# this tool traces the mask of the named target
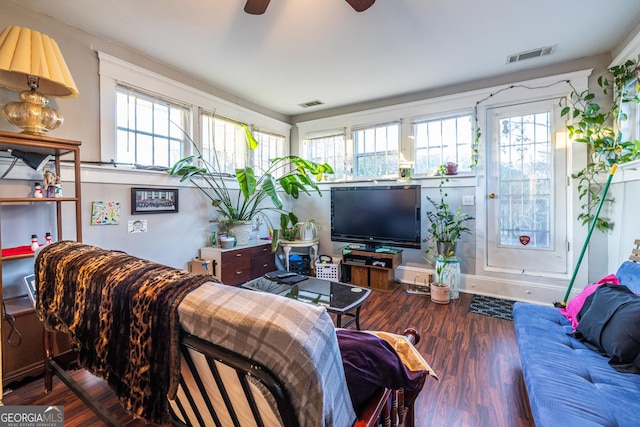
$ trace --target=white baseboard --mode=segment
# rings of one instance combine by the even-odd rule
[[[460,291],[468,293],[483,295],[507,299],[534,303],[546,305],[551,305],[557,301],[562,301],[567,290],[554,285],[548,285],[532,282],[511,280],[500,278],[461,274]],[[426,268],[421,268],[410,266],[401,266],[396,269],[395,275],[396,279],[402,283],[425,283],[429,274],[433,274],[433,270]],[[573,291],[571,297],[577,292]]]

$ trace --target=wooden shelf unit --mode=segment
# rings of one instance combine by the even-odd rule
[[[355,250],[348,250],[343,252],[342,261],[344,268],[348,269],[349,283],[358,286],[381,290],[390,290],[394,288],[395,274],[395,269],[402,264],[402,250],[394,250],[390,252],[375,252]]]
[[[22,336],[21,345],[15,348],[9,346],[7,340],[10,331],[10,325],[3,315],[0,349],[2,357],[2,383],[0,387],[0,396],[2,396],[2,387],[9,383],[30,376],[39,375],[44,371],[45,351],[43,343],[44,328],[37,318],[36,312],[28,298],[13,298],[5,302],[2,291],[2,273],[4,268],[10,268],[10,262],[14,260],[33,258],[34,254],[17,254],[19,255],[0,256],[0,298],[6,308],[6,314],[15,318],[15,324]],[[80,142],[43,136],[0,131],[0,151],[5,152],[9,149],[18,149],[25,152],[32,152],[52,155],[56,175],[61,177],[61,157],[65,155],[73,155],[74,181],[72,190],[67,184],[66,192],[73,193],[73,197],[51,198],[10,197],[0,197],[0,225],[2,222],[2,211],[5,204],[32,203],[40,209],[40,205],[46,209],[48,204],[55,211],[56,237],[59,241],[63,238],[63,223],[62,206],[69,203],[75,205],[75,241],[82,242],[81,205],[81,187]],[[52,337],[52,348],[55,353],[61,352],[69,348],[68,339],[56,336]],[[4,248],[1,227],[0,228],[0,249]],[[68,236],[64,236],[69,241]]]

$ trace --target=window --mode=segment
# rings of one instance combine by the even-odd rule
[[[203,158],[211,164],[215,170],[222,173],[235,174],[235,168],[242,168],[246,166],[246,157],[247,147],[244,130],[239,123],[223,118],[207,112],[202,112],[200,116],[202,149]]]
[[[396,122],[384,124],[354,130],[352,134],[353,135],[355,158],[355,176],[377,176],[396,175],[398,171],[398,156],[400,132],[400,124]]]
[[[164,167],[168,168],[183,156],[185,145],[188,140],[190,110],[184,106],[164,100],[160,98],[134,91],[123,86],[116,86],[116,138],[115,161],[119,163],[127,163],[147,166]]]
[[[251,152],[252,162],[257,173],[264,173],[270,167],[271,162],[274,158],[283,157],[285,154],[285,137],[281,135],[259,130],[253,130],[253,135],[258,142],[259,143],[257,148]],[[277,178],[287,171],[279,170],[274,173]]]
[[[235,174],[236,168],[243,168],[249,165],[255,169],[258,175],[269,169],[272,159],[284,156],[285,137],[277,134],[258,130],[251,131],[259,144],[255,150],[249,150],[244,129],[241,124],[235,121],[216,116],[211,113],[202,112],[201,119],[202,153],[204,158],[218,170],[223,173]]]
[[[458,164],[458,171],[470,171],[471,156],[471,148],[473,135],[472,126],[472,115],[465,115],[461,116],[432,120],[417,121],[412,124],[415,141],[415,173],[420,174],[431,174],[441,165],[451,162]]]
[[[334,169],[334,174],[331,178],[340,179],[345,178],[345,137],[344,132],[340,133],[305,139],[305,147],[306,149],[305,158],[316,163],[327,163]]]
[[[500,194],[498,202],[500,212],[499,219],[499,244],[503,246],[521,246],[520,236],[526,235],[531,240],[527,243],[529,248],[549,248],[551,244],[552,206],[552,180],[553,176],[552,161],[551,118],[550,112],[537,113],[499,118],[499,134],[497,158],[499,171],[498,175]]]
[[[640,115],[638,111],[638,102],[622,102],[620,106],[621,111],[627,118],[618,121],[619,129],[622,136],[622,141],[634,141],[640,139]],[[624,93],[623,97],[632,100],[636,99],[640,96],[638,93],[638,78],[631,78],[625,85],[623,89]]]

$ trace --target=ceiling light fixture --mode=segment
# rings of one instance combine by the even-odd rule
[[[255,15],[259,15],[264,14],[271,0],[247,0],[245,4],[244,11],[249,14]],[[345,0],[354,10],[358,12],[362,12],[368,9],[374,4],[375,0]]]

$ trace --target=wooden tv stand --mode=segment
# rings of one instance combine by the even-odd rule
[[[346,269],[349,279],[348,283],[362,287],[383,290],[390,290],[394,288],[395,275],[394,274],[395,269],[402,263],[402,250],[390,249],[389,252],[383,251],[379,252],[373,251],[356,250],[344,249],[342,257],[342,262]]]

